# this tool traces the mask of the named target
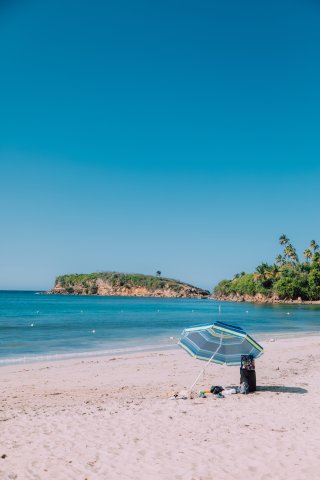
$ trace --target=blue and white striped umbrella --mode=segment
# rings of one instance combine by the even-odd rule
[[[198,359],[231,366],[241,365],[241,355],[252,355],[253,358],[257,358],[263,354],[263,348],[246,333],[242,328],[225,324],[221,322],[217,322],[207,325],[202,325],[186,328],[183,332],[178,344],[191,355]]]

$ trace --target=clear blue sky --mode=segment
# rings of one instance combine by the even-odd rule
[[[211,289],[217,281],[242,270],[251,271],[261,260],[272,261],[278,252],[277,238],[285,232],[301,252],[313,237],[320,242],[319,187],[320,159],[320,4],[316,0],[286,1],[192,1],[54,0],[8,0],[0,2],[0,288],[46,289],[51,286],[57,274],[106,270],[152,273],[160,269],[164,274]]]

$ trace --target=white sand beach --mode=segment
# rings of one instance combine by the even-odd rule
[[[238,394],[219,399],[212,396],[183,400],[169,399],[173,391],[180,391],[191,384],[203,363],[192,358],[180,349],[168,351],[33,364],[2,367],[0,371],[0,475],[0,479],[61,480],[135,479],[192,480],[268,479],[283,480],[319,479],[320,465],[320,337],[282,339],[275,342],[261,342],[266,352],[256,364],[258,392],[246,396]],[[239,384],[239,368],[211,365],[197,388],[221,385]]]

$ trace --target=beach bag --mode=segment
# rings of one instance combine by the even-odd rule
[[[211,386],[210,391],[213,394],[218,394],[222,392],[224,390],[223,387],[219,386]]]
[[[255,364],[253,356],[249,355],[243,355],[241,356],[240,379],[240,385],[244,382],[248,384],[249,386],[249,392],[255,392],[256,390],[256,379]]]
[[[256,374],[255,370],[252,370],[240,369],[240,384],[244,383],[244,382],[248,384],[249,388],[249,392],[255,392],[256,390]]]

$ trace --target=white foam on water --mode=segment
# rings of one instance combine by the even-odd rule
[[[104,356],[119,355],[162,350],[178,348],[176,344],[157,344],[149,345],[126,348],[122,348],[102,350],[93,351],[75,352],[54,354],[42,355],[35,355],[6,358],[0,358],[0,366],[30,363],[47,362],[80,358],[84,358]]]

